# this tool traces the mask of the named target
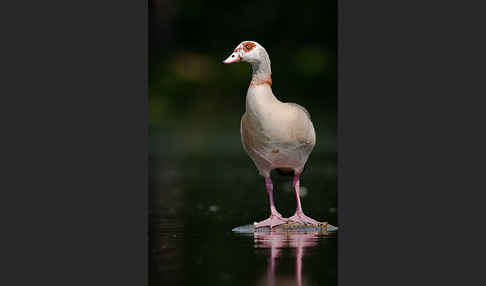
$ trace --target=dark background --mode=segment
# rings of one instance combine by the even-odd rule
[[[314,153],[336,153],[337,69],[337,12],[336,1],[308,1],[303,5],[285,1],[249,1],[228,3],[224,1],[175,1],[155,0],[149,2],[149,120],[152,154],[171,155],[179,157],[191,154],[208,155],[216,152],[215,157],[221,157],[227,153],[243,155],[239,137],[240,118],[244,112],[245,98],[251,72],[248,64],[225,65],[221,63],[242,40],[254,40],[263,45],[271,56],[274,94],[282,101],[293,101],[305,106],[311,113],[317,132],[317,144]]]
[[[234,171],[234,162],[244,162],[241,167],[256,174],[249,181],[261,180],[251,162],[242,149],[239,131],[241,117],[245,110],[245,95],[250,81],[251,67],[245,63],[226,65],[221,63],[241,41],[249,39],[257,41],[265,47],[271,56],[274,94],[282,101],[296,102],[306,107],[311,113],[317,134],[317,143],[306,170],[310,172],[325,172],[335,177],[336,160],[337,96],[336,68],[337,42],[336,1],[312,1],[298,7],[282,1],[247,2],[239,4],[213,1],[204,4],[199,1],[150,1],[149,114],[152,194],[162,191],[156,184],[165,181],[160,176],[169,176],[171,166],[175,168],[186,159],[202,158],[214,163],[221,159],[224,163],[219,170],[213,165],[197,166],[191,163],[184,165],[184,171],[202,172],[212,170],[206,179],[216,183],[226,176],[227,171]],[[317,167],[313,168],[313,161],[326,165],[326,171]],[[158,199],[154,198],[153,207],[157,207]],[[321,157],[326,157],[325,162],[319,162]],[[323,183],[318,188],[327,188]],[[259,200],[264,201],[264,193]]]

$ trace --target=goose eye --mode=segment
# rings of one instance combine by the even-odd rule
[[[247,44],[249,45],[246,45],[246,49],[249,49],[247,50],[251,49],[251,45]]]

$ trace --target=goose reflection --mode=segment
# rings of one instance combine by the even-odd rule
[[[254,244],[255,248],[265,248],[270,249],[270,252],[266,274],[258,285],[268,285],[272,286],[277,285],[296,285],[300,286],[305,285],[309,285],[302,276],[302,259],[305,254],[305,249],[318,245],[318,240],[327,233],[320,231],[313,232],[254,232]],[[277,258],[281,257],[281,251],[285,248],[295,249],[295,255],[291,255],[295,258],[295,276],[279,275],[275,273],[276,263]]]

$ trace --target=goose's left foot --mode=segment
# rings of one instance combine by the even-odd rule
[[[301,223],[307,225],[311,225],[315,226],[323,224],[307,216],[301,211],[296,211],[296,212],[292,217],[288,218],[288,221],[291,222]]]

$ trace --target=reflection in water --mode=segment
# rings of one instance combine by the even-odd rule
[[[270,249],[270,252],[266,274],[261,284],[273,286],[276,285],[296,285],[300,286],[304,285],[308,285],[308,283],[303,283],[302,274],[302,260],[305,254],[305,248],[315,247],[327,232],[317,231],[313,232],[254,232],[254,248],[265,248]],[[295,257],[295,275],[292,277],[280,275],[275,275],[276,260],[280,257],[281,251],[286,248],[295,249],[296,253],[293,257]]]

